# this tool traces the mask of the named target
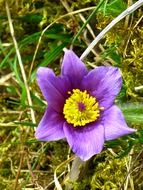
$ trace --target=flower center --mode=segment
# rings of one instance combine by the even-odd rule
[[[99,105],[95,97],[92,97],[92,96],[88,94],[86,90],[82,91],[81,91],[78,89],[73,89],[72,93],[70,92],[68,93],[72,95],[70,97],[66,99],[66,101],[64,105],[63,112],[64,116],[68,123],[73,124],[74,127],[79,126],[84,126],[89,123],[95,121],[100,115],[100,110]]]

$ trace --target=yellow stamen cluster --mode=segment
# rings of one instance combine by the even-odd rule
[[[92,96],[88,94],[86,90],[82,91],[79,90],[79,89],[75,89],[71,92],[69,92],[71,95],[66,101],[64,105],[63,112],[65,118],[67,122],[73,125],[74,127],[79,126],[84,126],[89,123],[97,120],[97,119],[100,115],[100,110],[99,105],[95,97],[92,97]],[[81,110],[80,108],[80,103],[82,106]]]

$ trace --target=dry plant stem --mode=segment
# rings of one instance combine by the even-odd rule
[[[14,168],[14,164],[12,158],[8,158],[8,159],[10,162],[10,167],[11,171],[14,176],[16,175],[16,172]]]
[[[88,23],[86,26],[93,38],[97,38],[96,37],[92,29]],[[80,12],[79,15],[80,18],[83,22],[84,24],[86,21],[86,20],[82,14]]]
[[[9,24],[10,30],[10,31],[13,41],[15,47],[16,53],[18,60],[21,72],[25,86],[27,94],[27,98],[29,106],[30,106],[31,118],[33,123],[36,123],[34,112],[34,110],[32,108],[32,101],[29,88],[27,81],[26,75],[25,72],[22,61],[20,53],[16,39],[14,34],[14,30],[12,22],[10,13],[7,1],[5,4],[6,6],[6,10]]]
[[[126,164],[127,172],[129,173],[126,179],[125,185],[124,186],[124,190],[128,190],[129,181],[130,183],[131,181],[131,176],[129,171],[130,171],[132,159],[132,156],[130,156],[133,154],[133,148],[130,153],[131,155],[129,155],[126,160]]]
[[[108,148],[107,150],[115,157],[117,157],[117,154],[111,149],[113,148]]]
[[[87,37],[87,31],[86,29],[83,33],[83,37],[86,45],[88,46],[90,43]],[[99,56],[95,50],[93,48],[91,51],[95,56],[98,60]]]
[[[25,155],[24,148],[21,154],[19,167],[17,173],[14,186],[14,190],[18,189],[17,188],[18,180],[20,175],[23,162],[24,156]]]
[[[0,85],[5,85],[6,81],[9,80],[13,75],[14,77],[14,73],[12,73],[14,72],[10,73],[0,78]]]
[[[8,123],[0,123],[0,129],[4,127],[16,127],[18,125],[13,123],[14,122],[10,122]]]
[[[133,170],[134,165],[141,155],[142,155],[143,151],[142,149],[136,157],[134,161],[132,161],[132,163],[129,169],[129,170],[126,175],[124,180],[119,189],[120,190],[122,190],[125,182],[126,182],[126,180],[128,176],[128,175],[132,173],[134,169]]]
[[[36,56],[40,45],[40,43],[44,34],[52,25],[56,23],[60,20],[64,18],[72,15],[77,14],[81,12],[85,12],[86,11],[95,9],[95,6],[91,7],[90,7],[78,10],[68,13],[64,15],[63,15],[57,19],[56,19],[50,24],[42,31],[37,44],[34,54],[31,64],[29,72],[28,80],[29,79],[33,68]]]
[[[130,15],[127,15],[125,19],[124,27],[127,28],[128,28],[129,23]],[[129,8],[133,3],[133,1],[132,0],[128,0],[127,5]]]
[[[139,23],[140,23],[143,18],[143,15],[142,15],[137,22],[133,28],[134,30],[136,28]]]
[[[94,40],[96,37],[92,29],[88,23],[86,26],[90,33]],[[86,20],[80,12],[79,15],[80,18],[83,22],[84,24],[86,21]],[[104,49],[102,45],[100,44],[99,43],[99,47],[101,51],[104,51]],[[97,52],[93,49],[90,51],[93,51],[93,55],[94,54],[97,56],[99,56]],[[89,45],[91,44],[88,44],[88,41],[87,44]]]
[[[44,190],[48,190],[51,185],[55,183],[54,179],[53,181],[52,181],[49,183],[48,184],[44,189]],[[65,175],[66,172],[65,171],[63,172],[57,177],[58,179],[64,175]]]
[[[133,19],[133,16],[131,22],[131,23],[129,27],[130,29],[130,31],[128,35],[128,39],[127,39],[125,47],[123,51],[123,57],[125,58],[127,55],[127,50],[131,37],[132,34],[131,27]]]
[[[86,25],[86,26],[90,33],[94,39],[97,37],[95,36],[93,31],[89,24]],[[99,54],[93,49],[91,49],[92,53],[96,56],[96,60],[100,58]],[[84,37],[86,45],[89,46],[90,44],[88,41],[87,37],[86,36],[86,32],[84,32]],[[81,19],[83,22],[84,24],[86,21],[86,20],[83,16],[83,15],[79,13],[79,15]],[[104,49],[102,45],[100,44],[99,43],[99,47],[102,52],[104,51]],[[109,57],[107,57],[110,62],[113,63],[114,61]]]
[[[92,36],[94,40],[96,38],[92,29],[88,23],[86,26],[91,35],[92,35]],[[79,13],[79,16],[80,18],[83,22],[84,24],[86,21],[86,20],[83,16],[83,15]],[[91,50],[93,54],[97,57],[99,57],[98,53],[93,49]],[[86,32],[84,32],[84,34],[86,42],[85,42],[87,45],[88,47],[89,43],[88,40],[86,36]]]
[[[138,0],[138,1],[124,11],[118,16],[102,30],[96,38],[83,53],[80,58],[82,60],[90,53],[91,49],[95,48],[94,47],[104,36],[112,27],[125,17],[136,10],[137,9],[143,5],[143,0]]]
[[[71,13],[72,11],[72,10],[67,1],[68,0],[60,0],[60,1],[68,13]],[[71,17],[74,23],[78,26],[79,26],[79,24],[77,20],[73,15],[72,13]],[[73,49],[73,44],[71,44],[70,47],[70,49]]]
[[[70,147],[68,151],[67,160],[69,160],[70,159],[71,149]],[[68,172],[70,172],[70,164],[68,164],[67,167]]]
[[[71,8],[66,0],[60,0],[60,1],[68,13],[72,12]],[[72,19],[76,21],[74,16],[72,15],[71,14]]]
[[[58,180],[57,173],[57,172],[59,168],[64,166],[75,159],[75,157],[73,156],[71,157],[67,160],[63,162],[59,165],[57,167],[54,172],[54,178],[55,186],[57,190],[63,190],[61,185],[60,184]]]
[[[7,111],[3,111],[2,114],[0,111],[0,115],[5,114],[5,115],[9,115],[14,114],[15,115],[16,114],[20,115],[19,114],[23,113],[23,111],[17,111],[9,110],[5,110]]]
[[[21,172],[21,170],[23,163],[24,157],[26,154],[25,150],[25,146],[23,145],[22,138],[22,134],[21,132],[20,137],[21,150],[20,153],[20,161],[17,173],[15,181],[14,190],[18,189],[17,188],[18,180],[20,176]],[[19,120],[21,120],[22,114],[22,112],[19,116]]]
[[[141,86],[139,86],[134,88],[135,90],[136,91],[143,90],[143,85]]]
[[[34,185],[38,186],[37,181],[37,179],[36,179],[32,169],[32,167],[30,163],[28,155],[27,156],[27,164],[30,174],[32,178],[32,181]]]
[[[125,48],[123,52],[123,56],[124,58],[128,55],[126,55],[127,48],[131,38],[132,32],[133,31],[131,31],[129,35],[128,40],[127,40]],[[132,30],[133,30],[134,30],[141,21],[143,17],[143,15],[142,15],[134,26]],[[133,18],[132,18],[130,26],[130,30],[131,30],[131,26],[133,21]],[[135,86],[135,88],[136,88],[136,87]],[[136,89],[135,90],[136,92]]]
[[[125,47],[123,51],[123,57],[125,58],[127,54],[126,55],[128,45],[129,45],[130,40],[131,36],[131,32],[132,34],[131,29],[133,21],[133,16],[132,14],[131,19],[130,19],[130,15],[127,15],[125,18],[124,28],[128,29],[126,30],[129,31],[128,34],[128,38],[126,42],[125,43]],[[133,4],[132,0],[128,0],[128,7],[132,5]],[[130,24],[129,23],[130,20]]]

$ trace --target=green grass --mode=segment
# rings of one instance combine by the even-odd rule
[[[56,74],[60,74],[60,68],[64,47],[71,48],[80,56],[87,47],[89,43],[93,41],[90,29],[96,35],[111,21],[119,14],[127,8],[129,1],[119,0],[108,0],[102,1],[96,0],[70,1],[49,1],[28,0],[20,1],[8,0],[9,9],[11,14],[15,37],[22,63],[21,68],[12,38],[4,0],[0,2],[1,12],[0,19],[0,102],[0,186],[0,190],[27,190],[25,189],[36,190],[46,189],[51,190],[55,189],[55,182],[59,188],[68,189],[72,184],[72,189],[77,190],[90,189],[92,190],[97,189],[101,190],[116,189],[123,187],[130,190],[142,189],[143,185],[142,180],[142,163],[143,125],[143,94],[142,90],[136,91],[134,87],[143,86],[143,49],[142,45],[143,41],[142,35],[143,31],[142,26],[142,9],[139,9],[114,26],[106,35],[88,56],[85,62],[89,69],[95,66],[106,65],[111,65],[119,67],[123,75],[124,84],[116,102],[122,110],[129,126],[138,129],[136,133],[116,140],[107,142],[105,148],[101,154],[95,156],[85,164],[81,163],[81,167],[76,169],[80,174],[77,181],[68,182],[69,168],[71,168],[74,157],[66,141],[47,142],[40,142],[36,140],[34,135],[35,129],[41,118],[46,107],[45,101],[36,82],[36,71],[41,66],[52,68]],[[84,24],[81,18],[79,12],[86,21]],[[86,28],[87,23],[91,28]]]

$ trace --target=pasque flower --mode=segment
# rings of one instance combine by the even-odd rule
[[[135,132],[135,129],[129,128],[126,123],[123,115],[121,111],[114,103],[114,101],[121,88],[122,82],[121,74],[118,68],[110,66],[100,66],[90,71],[88,71],[83,62],[76,56],[74,52],[66,49],[61,68],[61,76],[55,76],[53,70],[48,68],[40,67],[37,72],[37,81],[43,95],[48,103],[48,106],[38,126],[35,134],[36,138],[42,141],[53,141],[65,138],[73,151],[73,152],[83,160],[87,160],[94,155],[99,153],[102,151],[105,141],[112,140],[127,134]]]

